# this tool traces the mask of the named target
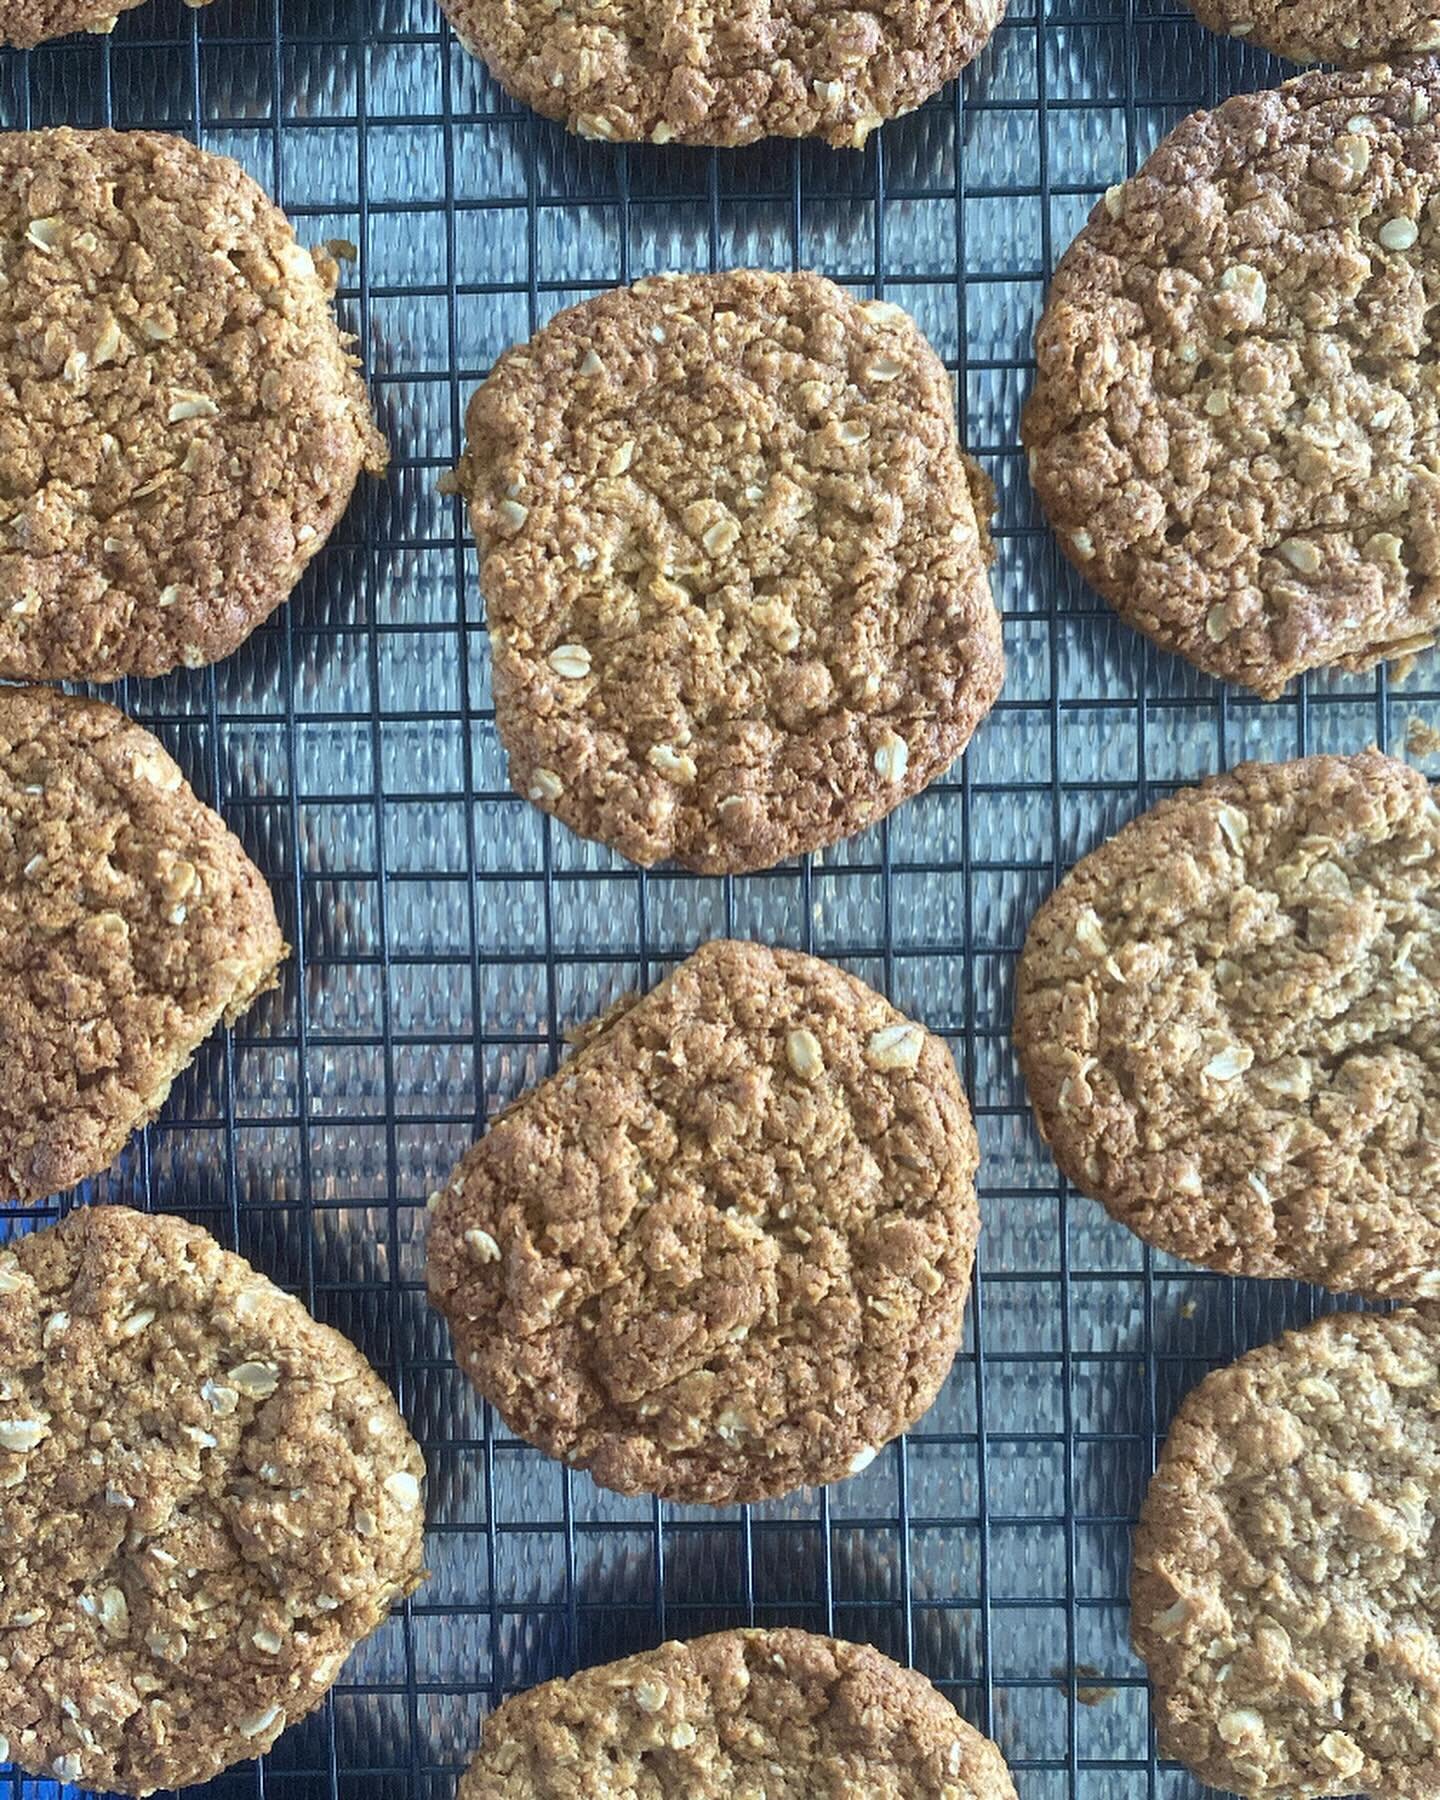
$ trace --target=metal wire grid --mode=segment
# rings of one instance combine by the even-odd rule
[[[1023,1799],[1152,1800],[1196,1785],[1153,1758],[1143,1677],[1124,1636],[1129,1528],[1172,1406],[1203,1370],[1315,1312],[1309,1291],[1217,1279],[1152,1253],[1062,1186],[1031,1125],[1008,1042],[1011,967],[1033,907],[1074,858],[1166,789],[1242,758],[1397,740],[1408,717],[1440,718],[1433,658],[1408,679],[1316,679],[1272,706],[1227,691],[1141,643],[1068,573],[1043,530],[1025,482],[1016,425],[1045,276],[1094,198],[1192,107],[1277,78],[1278,65],[1140,1],[1066,0],[1011,15],[965,81],[853,154],[775,143],[727,154],[587,145],[515,108],[447,33],[431,0],[222,0],[205,14],[153,0],[101,38],[0,55],[0,127],[113,124],[178,130],[240,159],[312,238],[353,242],[340,311],[358,336],[395,461],[361,498],[295,598],[231,660],[111,695],[160,733],[270,876],[294,952],[281,990],[202,1052],[157,1125],[79,1196],[161,1208],[201,1220],[360,1344],[393,1385],[430,1464],[429,1583],[348,1665],[329,1703],[266,1757],[212,1783],[214,1796],[447,1797],[489,1707],[513,1689],[674,1636],[750,1621],[795,1623],[869,1641],[925,1670],[1008,1754]],[[961,765],[885,824],[822,858],[736,881],[640,872],[553,826],[509,794],[493,727],[483,612],[463,520],[434,487],[458,446],[464,399],[498,352],[571,300],[654,269],[812,266],[911,308],[957,374],[966,440],[995,478],[1009,673],[1004,696]],[[861,1475],[828,1490],[719,1513],[610,1496],[507,1437],[457,1374],[423,1295],[423,1202],[484,1118],[556,1064],[564,1030],[721,931],[801,947],[840,961],[952,1037],[981,1128],[985,1230],[964,1352],[933,1413]],[[55,1216],[44,1206],[10,1215],[16,1231]]]

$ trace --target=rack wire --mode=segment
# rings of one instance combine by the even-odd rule
[[[584,143],[514,106],[453,39],[432,0],[222,0],[203,13],[151,0],[108,36],[0,54],[0,128],[108,124],[176,130],[242,161],[311,239],[355,245],[339,298],[394,451],[288,605],[227,663],[110,693],[165,740],[270,877],[293,950],[282,988],[202,1051],[163,1114],[109,1175],[72,1195],[166,1209],[203,1222],[358,1343],[393,1385],[429,1462],[429,1583],[351,1660],[327,1705],[207,1795],[447,1800],[487,1710],[511,1690],[660,1641],[738,1623],[791,1623],[868,1641],[924,1670],[1008,1755],[1023,1800],[1156,1800],[1196,1785],[1154,1758],[1142,1671],[1125,1638],[1129,1529],[1170,1411],[1202,1371],[1316,1311],[1313,1292],[1219,1279],[1155,1254],[1062,1185],[1031,1124],[1008,1040],[1013,961],[1034,907],[1075,857],[1167,789],[1243,758],[1400,741],[1411,716],[1440,724],[1434,658],[1408,678],[1315,678],[1273,705],[1241,697],[1141,643],[1064,567],[1029,496],[1016,430],[1045,276],[1091,204],[1190,109],[1281,77],[1279,64],[1141,0],[1020,0],[964,80],[854,153],[776,142],[724,154]],[[575,298],[662,268],[811,266],[912,309],[957,376],[964,437],[995,479],[1008,675],[1003,697],[960,765],[886,823],[821,858],[733,881],[637,870],[553,825],[508,792],[490,704],[489,659],[473,551],[456,505],[435,491],[459,444],[464,401],[498,352]],[[487,1116],[556,1064],[565,1030],[720,932],[791,944],[840,961],[951,1038],[978,1116],[985,1226],[964,1349],[933,1412],[858,1477],[770,1504],[716,1512],[611,1496],[510,1438],[457,1374],[423,1291],[423,1203]],[[10,1214],[13,1231],[55,1217],[52,1205]]]

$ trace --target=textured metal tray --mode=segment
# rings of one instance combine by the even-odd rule
[[[236,157],[286,206],[306,239],[354,242],[340,312],[358,336],[395,461],[358,502],[294,599],[228,663],[111,695],[161,734],[270,876],[295,953],[280,991],[210,1045],[115,1173],[76,1195],[168,1209],[202,1221],[357,1341],[393,1384],[429,1461],[429,1583],[349,1662],[328,1705],[207,1794],[447,1800],[488,1708],[508,1691],[660,1640],[747,1621],[793,1623],[867,1640],[921,1668],[1004,1747],[1024,1799],[1136,1800],[1195,1786],[1154,1759],[1142,1672],[1126,1640],[1127,1539],[1157,1441],[1178,1397],[1204,1369],[1314,1311],[1313,1294],[1210,1277],[1158,1256],[1063,1187],[1030,1122],[1008,1040],[1012,964],[1031,911],[1070,861],[1169,786],[1249,756],[1400,741],[1411,715],[1440,720],[1433,657],[1409,678],[1318,679],[1275,705],[1237,695],[1147,648],[1069,574],[1040,523],[1017,446],[1017,420],[1046,273],[1093,201],[1192,107],[1279,78],[1280,66],[1169,12],[1083,0],[1016,8],[962,83],[851,154],[775,142],[728,154],[586,144],[514,107],[443,28],[434,0],[222,0],[202,14],[153,0],[114,31],[0,57],[0,127],[107,123],[175,129]],[[490,711],[488,650],[472,546],[435,479],[454,457],[464,401],[495,355],[573,298],[654,270],[733,265],[810,266],[911,308],[958,375],[965,438],[995,477],[1009,670],[1004,696],[961,766],[881,827],[811,863],[733,882],[637,871],[555,827],[508,793]],[[778,1503],[717,1513],[612,1497],[507,1437],[457,1374],[423,1292],[423,1202],[486,1116],[554,1065],[565,1028],[721,931],[800,946],[841,961],[952,1038],[980,1122],[985,1229],[965,1351],[932,1414],[856,1479]],[[54,1214],[40,1207],[0,1226],[20,1230]]]

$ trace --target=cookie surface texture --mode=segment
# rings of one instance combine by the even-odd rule
[[[694,5],[673,8],[662,18],[634,0],[622,0],[599,17],[530,0],[445,0],[445,8],[460,39],[515,97],[587,138],[738,146],[768,136],[819,136],[838,147],[859,147],[882,121],[912,110],[960,72],[984,48],[1004,9],[1003,0],[960,0],[960,4],[887,5],[868,10],[795,4],[795,0],[756,0],[723,16]]]
[[[449,1319],[458,1361],[518,1434],[612,1488],[716,1505],[759,1498],[854,1473],[928,1408],[948,1371],[959,1338],[977,1231],[975,1133],[948,1047],[844,972],[802,954],[719,940],[700,949],[646,997],[600,1021],[561,1070],[499,1117],[433,1201],[428,1248],[430,1294]]]
[[[198,800],[159,741],[109,706],[46,689],[0,689],[0,1197],[34,1201],[108,1168],[133,1131],[157,1113],[175,1077],[215,1025],[235,1019],[269,986],[286,949],[266,883],[222,820]]]
[[[1434,1524],[1440,1508],[1440,1434],[1434,1400],[1440,1369],[1440,1329],[1434,1320],[1405,1311],[1387,1316],[1336,1313],[1208,1376],[1181,1404],[1141,1511],[1132,1578],[1132,1631],[1151,1676],[1161,1754],[1184,1762],[1213,1787],[1251,1796],[1366,1794],[1408,1800],[1435,1794],[1440,1775],[1433,1674],[1440,1617],[1434,1582]]]
[[[6,1647],[0,1682],[2,1753],[29,1772],[96,1789],[137,1793],[206,1780],[231,1763],[258,1755],[323,1697],[350,1651],[419,1580],[424,1464],[387,1390],[356,1349],[201,1229],[172,1218],[104,1207],[78,1210],[56,1227],[12,1240],[0,1254],[0,1578],[0,1620]]]
[[[656,1800],[941,1800],[1014,1800],[1014,1786],[999,1750],[965,1721],[928,1681],[871,1648],[791,1629],[727,1631],[658,1649],[542,1685],[509,1700],[486,1721],[480,1750],[460,1784],[456,1800],[570,1800],[642,1792]]]
[[[1246,766],[1161,802],[1081,861],[1034,917],[1018,967],[1015,1039],[1040,1128],[1064,1174],[1155,1247],[1230,1274],[1299,1279],[1372,1296],[1423,1298],[1440,1294],[1440,1149],[1430,1125],[1440,1098],[1440,941],[1433,910],[1440,873],[1440,811],[1422,774],[1376,752]]]
[[[1022,421],[1034,488],[1068,558],[1129,623],[1209,672],[1273,697],[1296,674],[1327,665],[1356,670],[1427,647],[1440,627],[1440,400],[1429,377],[1429,312],[1440,284],[1435,217],[1440,206],[1440,64],[1430,59],[1349,75],[1314,74],[1190,117],[1170,134],[1134,179],[1108,192],[1059,264],[1037,335],[1037,380]]]
[[[237,164],[164,134],[58,130],[0,133],[0,674],[27,679],[148,677],[226,657],[286,598],[344,510],[361,469],[381,469],[386,452],[330,305],[333,263],[319,269],[282,214]]]
[[[529,343],[506,354],[469,404],[467,450],[455,479],[470,504],[493,643],[496,717],[515,788],[577,831],[647,865],[668,857],[708,873],[757,869],[863,829],[928,783],[954,760],[995,698],[1002,676],[1000,627],[987,584],[989,485],[959,449],[949,375],[908,316],[888,303],[858,302],[821,276],[740,273],[651,279],[559,314]]]

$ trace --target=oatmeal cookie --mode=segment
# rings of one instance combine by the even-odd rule
[[[106,1207],[78,1210],[56,1227],[11,1240],[0,1255],[0,1618],[0,1756],[37,1775],[133,1795],[205,1780],[233,1762],[257,1755],[322,1699],[350,1651],[420,1579],[423,1462],[387,1390],[357,1350],[203,1231],[177,1219]]]
[[[335,267],[300,248],[286,219],[238,165],[178,138],[146,132],[51,130],[0,133],[0,674],[27,679],[148,677],[226,657],[289,593],[345,508],[360,471],[383,468],[386,452],[330,305]]]
[[[559,1072],[502,1114],[434,1199],[428,1249],[430,1294],[449,1319],[459,1363],[517,1433],[617,1490],[720,1505],[763,1498],[858,1471],[930,1406],[950,1366],[961,1330],[977,1231],[975,1134],[949,1049],[850,975],[803,954],[722,940],[704,946],[647,996],[603,1019]]]
[[[111,707],[46,689],[0,688],[0,1198],[31,1201],[61,1190],[108,1167],[133,1131],[157,1114],[174,1080],[215,1025],[237,1019],[257,995],[272,987],[286,949],[266,884],[224,822],[197,799],[161,743]]]
[[[889,1800],[1014,1800],[1014,1786],[999,1750],[965,1721],[926,1679],[869,1647],[790,1629],[726,1631],[657,1649],[534,1688],[509,1700],[485,1722],[481,1749],[461,1781],[456,1800],[589,1800],[597,1794],[644,1793],[656,1800]]]
[[[1135,1540],[1131,1614],[1135,1647],[1149,1666],[1161,1754],[1184,1762],[1210,1786],[1249,1796],[1373,1795],[1379,1800],[1430,1800],[1440,1788],[1440,1612],[1435,1581],[1435,1522],[1440,1510],[1440,1323],[1415,1313],[1331,1315],[1208,1376],[1181,1404],[1144,1503]]]
[[[1440,811],[1423,776],[1374,750],[1361,755],[1247,765],[1163,801],[1082,860],[1035,916],[1018,966],[1015,1039],[1040,1128],[1064,1174],[1154,1246],[1230,1274],[1302,1280],[1375,1296],[1440,1296],[1440,1141],[1432,1126],[1440,1100],[1440,936],[1434,902],[1440,873]]]
[[[143,0],[0,0],[0,47],[28,48],[81,30],[104,36],[114,28],[118,14],[141,4]],[[206,4],[209,0],[187,0],[187,4]]]
[[[1418,0],[1380,0],[1379,4],[1362,5],[1361,0],[1188,0],[1197,16],[1210,30],[1236,37],[1299,62],[1326,62],[1352,69],[1440,49],[1440,21],[1436,7]]]
[[[1001,630],[988,587],[990,487],[959,450],[949,376],[910,318],[888,302],[858,302],[821,276],[747,272],[651,279],[560,313],[529,343],[506,354],[469,404],[467,450],[454,479],[471,504],[494,651],[496,716],[515,788],[573,828],[646,865],[668,857],[706,873],[754,870],[861,830],[925,786],[953,761],[993,702],[1002,680]]]
[[[989,40],[1004,10],[1004,0],[930,0],[857,9],[827,1],[819,6],[791,0],[753,0],[721,14],[709,7],[686,4],[657,13],[637,0],[624,0],[592,15],[543,0],[442,0],[457,36],[516,98],[586,138],[733,146],[770,136],[823,138],[836,147],[860,147],[882,121],[913,110],[970,64]]]
[[[1171,133],[1134,179],[1109,191],[1059,264],[1037,336],[1038,376],[1022,422],[1035,490],[1067,556],[1129,623],[1205,670],[1271,697],[1303,670],[1333,665],[1356,671],[1430,645],[1440,624],[1440,401],[1431,373],[1431,310],[1440,294],[1440,61],[1429,59],[1347,75],[1313,74],[1191,117]]]

